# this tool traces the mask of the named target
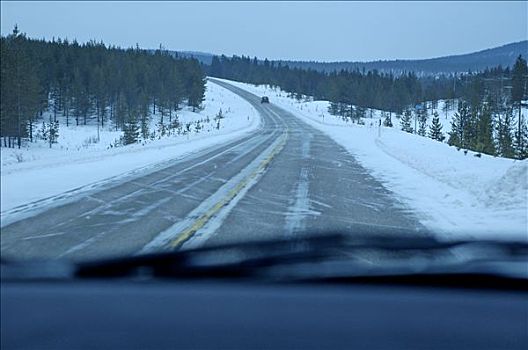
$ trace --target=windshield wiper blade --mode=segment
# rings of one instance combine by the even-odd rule
[[[322,235],[310,235],[289,239],[236,243],[163,253],[143,255],[78,264],[77,277],[112,277],[149,276],[171,278],[246,278],[289,281],[300,280],[351,278],[369,276],[380,276],[446,274],[466,275],[481,274],[517,278],[528,278],[526,274],[516,261],[526,262],[528,254],[528,245],[524,243],[487,241],[439,241],[431,237],[411,237],[345,235],[337,233],[329,233]]]
[[[241,277],[255,275],[259,269],[271,266],[296,263],[304,261],[314,261],[323,260],[333,254],[332,250],[345,244],[345,236],[338,234],[328,234],[292,239],[286,239],[255,241],[201,247],[188,250],[179,250],[167,252],[137,255],[120,258],[99,260],[90,262],[78,263],[76,276],[85,278],[92,277],[121,277],[150,274],[155,277],[201,278],[206,277]]]
[[[312,261],[326,257],[331,248],[344,244],[344,236],[337,234],[328,234],[317,236],[311,236],[300,239],[283,239],[245,242],[195,248],[191,250],[177,250],[110,258],[106,258],[74,263],[70,261],[56,260],[21,261],[2,259],[1,265],[2,271],[2,280],[11,279],[86,278],[111,278],[144,276],[177,278],[208,277],[239,277],[255,273],[259,268],[302,261]]]
[[[439,241],[431,237],[410,237],[374,235],[346,235],[330,232],[323,235],[305,235],[294,238],[263,241],[253,241],[190,249],[90,261],[69,265],[72,269],[71,278],[144,278],[201,279],[205,278],[234,279],[246,278],[254,280],[290,282],[315,281],[325,282],[358,281],[363,278],[378,280],[408,276],[418,277],[425,282],[425,276],[467,276],[476,275],[489,279],[493,277],[528,280],[528,273],[524,268],[528,255],[528,244],[516,242],[476,241]]]

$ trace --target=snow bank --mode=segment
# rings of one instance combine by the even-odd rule
[[[324,132],[348,150],[366,168],[415,212],[423,224],[442,238],[496,238],[528,240],[527,225],[528,180],[527,176],[528,160],[520,161],[483,155],[479,158],[471,151],[465,153],[447,145],[421,136],[405,133],[399,130],[398,122],[393,118],[394,128],[378,127],[381,111],[372,110],[372,118],[365,118],[365,126],[348,123],[337,117],[328,114],[328,101],[297,101],[288,97],[285,92],[265,86],[257,86],[225,80],[232,84],[259,95],[268,95],[272,103],[287,110],[314,127]],[[448,119],[439,109],[440,119],[447,128],[454,112],[448,113]]]
[[[52,149],[43,141],[26,145],[22,150],[1,148],[1,220],[3,225],[13,220],[19,208],[35,201],[43,201],[47,198],[60,195],[66,192],[78,193],[123,176],[149,169],[163,162],[182,157],[214,145],[232,141],[256,130],[260,124],[259,114],[249,103],[230,91],[208,81],[203,109],[197,113],[187,109],[178,113],[179,122],[185,123],[202,120],[203,129],[199,132],[193,131],[186,135],[174,135],[127,146],[108,148],[123,134],[110,129],[100,130],[100,143],[86,142],[96,139],[97,129],[95,125],[65,127],[64,120],[60,119],[59,139]],[[220,129],[217,130],[214,118],[221,108],[225,118],[221,120]],[[152,126],[158,121],[154,118]],[[208,118],[210,122],[204,122]]]

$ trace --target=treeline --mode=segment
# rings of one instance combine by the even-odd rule
[[[369,110],[377,109],[387,111],[383,116],[383,125],[392,126],[392,113],[396,115],[404,131],[415,133],[442,141],[448,136],[449,144],[483,153],[513,158],[526,158],[528,141],[526,119],[521,113],[521,102],[527,99],[527,83],[528,75],[525,60],[519,57],[512,69],[499,66],[474,73],[430,76],[419,78],[411,72],[399,75],[385,74],[375,71],[344,70],[327,73],[309,69],[291,68],[279,62],[238,57],[214,56],[210,66],[205,66],[208,74],[212,76],[256,84],[267,84],[279,87],[299,99],[304,95],[331,102],[328,112],[353,122],[362,123],[362,118],[366,117]],[[458,109],[453,122],[453,132],[449,135],[443,135],[438,115],[433,115],[432,110],[436,108],[438,100],[446,101],[444,108],[446,115],[449,110]],[[433,118],[431,127],[427,126],[429,117]]]
[[[262,61],[243,56],[239,57],[214,56],[210,66],[204,65],[207,74],[216,77],[229,79],[256,84],[267,84],[279,87],[295,96],[309,95],[317,99],[328,100],[337,104],[352,105],[362,108],[373,108],[401,114],[408,106],[414,106],[424,101],[436,101],[440,99],[448,99],[461,98],[469,100],[481,100],[485,94],[499,95],[504,93],[503,88],[511,82],[511,69],[498,67],[475,73],[430,76],[419,78],[412,72],[396,75],[375,71],[344,70],[327,73],[309,69],[292,68],[279,62],[266,60]]]
[[[57,114],[64,116],[66,124],[85,125],[89,122],[102,126],[110,122],[116,129],[125,131],[139,129],[144,138],[149,135],[149,118],[156,113],[161,114],[161,124],[171,125],[173,114],[185,104],[198,109],[204,99],[205,87],[205,76],[197,60],[174,57],[160,48],[153,53],[138,48],[126,50],[94,42],[83,44],[60,39],[49,41],[29,39],[15,28],[11,35],[0,38],[1,72],[0,135],[3,139],[3,146],[13,147],[20,144],[23,138],[33,141],[35,124],[42,122],[43,111],[51,111],[51,116],[45,134],[57,137]]]
[[[212,76],[257,84],[268,84],[280,87],[296,96],[307,95],[337,103],[384,110],[401,113],[408,105],[417,103],[426,99],[437,99],[442,96],[453,96],[453,79],[446,77],[425,80],[421,80],[411,72],[396,76],[391,74],[380,73],[375,70],[366,72],[357,70],[344,70],[327,73],[309,69],[292,68],[279,62],[265,60],[261,62],[255,58],[233,56],[229,58],[225,56],[214,56],[210,66],[205,66],[208,74]]]

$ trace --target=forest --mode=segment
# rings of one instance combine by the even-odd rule
[[[84,44],[59,39],[50,41],[29,39],[15,27],[12,34],[0,37],[1,74],[0,133],[3,147],[20,147],[23,140],[34,141],[36,125],[44,125],[43,135],[51,144],[59,136],[57,115],[64,115],[66,124],[84,125],[97,121],[97,125],[103,127],[109,123],[118,130],[123,130],[126,137],[134,139],[137,133],[148,135],[148,120],[153,113],[161,114],[161,123],[170,128],[175,114],[185,103],[194,109],[200,108],[205,92],[205,76],[200,64],[195,59],[174,57],[162,48],[151,52],[138,48],[123,49],[91,41]],[[52,116],[47,120],[43,120],[43,111],[52,111]]]
[[[398,121],[402,130],[443,141],[457,147],[498,156],[523,159],[528,156],[528,125],[521,108],[526,107],[528,72],[526,60],[519,56],[511,67],[491,67],[483,71],[460,74],[418,76],[411,71],[395,74],[355,69],[327,72],[291,67],[279,61],[261,60],[247,56],[214,56],[210,65],[200,63],[194,58],[180,56],[162,48],[155,50],[144,50],[139,47],[124,49],[92,41],[82,44],[59,39],[48,41],[28,38],[15,27],[12,34],[0,37],[1,63],[0,140],[2,147],[20,147],[23,142],[35,140],[38,125],[38,136],[52,143],[57,140],[59,132],[58,114],[66,125],[84,125],[96,123],[98,127],[111,126],[123,132],[123,144],[133,143],[150,136],[149,119],[155,114],[161,116],[159,130],[178,128],[177,112],[186,104],[194,109],[200,108],[205,96],[205,75],[255,84],[267,84],[279,87],[288,92],[292,98],[301,99],[305,96],[330,101],[329,113],[360,124],[368,110],[378,109],[384,111],[384,126],[394,126],[393,115]],[[446,101],[443,108],[455,111],[450,134],[444,135],[433,111],[439,100]],[[427,131],[428,119],[433,117],[431,129]],[[47,119],[43,115],[45,111],[52,112]]]

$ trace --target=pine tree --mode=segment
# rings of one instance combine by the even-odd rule
[[[426,136],[427,130],[427,110],[426,108],[422,108],[418,114],[418,119],[419,127],[417,133],[421,136]]]
[[[132,144],[137,142],[139,137],[139,128],[136,121],[132,120],[133,121],[126,122],[123,128],[123,132],[122,141],[123,145],[127,145]]]
[[[399,122],[401,130],[407,132],[411,132],[411,133],[413,132],[408,130],[412,129],[411,127],[411,123],[410,112],[408,115],[408,110],[404,110],[402,114],[400,115]]]
[[[524,159],[528,158],[528,123],[525,119],[521,113],[520,122],[520,133],[518,130],[515,134],[515,148],[516,158],[520,159]]]
[[[449,106],[450,105],[448,100],[444,100],[444,103],[442,107],[442,111],[443,111],[445,115],[445,119],[447,119],[448,113],[450,109]]]
[[[166,135],[167,129],[166,125],[164,124],[163,117],[161,117],[157,125],[158,130],[158,134],[162,137]]]
[[[48,135],[49,147],[52,148],[52,144],[57,143],[57,141],[59,137],[59,121],[57,120],[50,120],[50,122],[48,126]]]
[[[408,109],[406,109],[403,114],[403,115],[400,120],[401,128],[402,131],[409,133],[413,133],[413,129],[411,125],[412,121],[412,115],[410,110]]]
[[[336,114],[342,117],[346,117],[345,116],[349,110],[347,107],[347,105],[343,103],[338,103],[338,114]]]
[[[149,120],[148,116],[142,115],[141,119],[140,120],[140,128],[141,136],[144,140],[148,139],[149,135],[150,135],[149,126]]]
[[[437,112],[435,111],[434,110],[433,115],[432,122],[429,131],[429,137],[437,141],[442,142],[444,141],[445,137],[442,131],[442,125],[440,122],[439,116]]]
[[[383,126],[388,127],[393,127],[393,126],[391,118],[390,113],[385,113],[385,117],[383,122]]]
[[[170,130],[178,130],[181,126],[177,115],[175,115],[171,121],[169,126]]]
[[[362,120],[365,116],[366,110],[364,107],[359,106],[355,106],[354,113],[354,119],[357,124],[361,124],[363,123]]]
[[[354,120],[354,117],[356,110],[353,105],[349,105],[351,106],[348,106],[348,109],[343,119],[346,121],[344,122],[348,122],[348,120]]]
[[[459,101],[457,111],[454,115],[451,122],[451,130],[449,133],[448,145],[452,146],[461,147],[465,147],[466,143],[465,132],[467,123],[469,119],[469,108],[467,104],[463,101]]]
[[[335,102],[330,102],[328,109],[328,112],[332,115],[338,115],[339,109],[339,104]]]
[[[200,107],[204,99],[205,89],[205,80],[203,74],[197,61],[192,63],[189,67],[192,80],[190,84],[188,102],[189,106],[192,106],[194,112]]]
[[[477,131],[477,139],[475,147],[476,151],[491,155],[495,155],[495,148],[493,138],[493,123],[491,110],[489,102],[483,109],[479,116],[478,120]]]
[[[149,102],[148,97],[144,91],[141,91],[138,98],[139,105],[138,107],[140,118],[140,130],[141,136],[143,140],[148,140],[150,133],[149,127],[150,121],[150,109],[148,103]]]
[[[523,150],[528,146],[524,143],[523,130],[524,124],[521,112],[522,110],[522,101],[525,96],[528,83],[528,70],[527,61],[520,56],[519,56],[516,61],[512,70],[512,83],[511,96],[513,104],[517,107],[518,112],[517,123],[517,127],[515,141],[515,145],[518,155],[523,154]]]
[[[497,136],[497,147],[499,155],[503,157],[512,158],[515,156],[515,151],[513,146],[512,137],[512,120],[511,116],[512,112],[511,110],[499,117],[497,124],[496,130]]]

